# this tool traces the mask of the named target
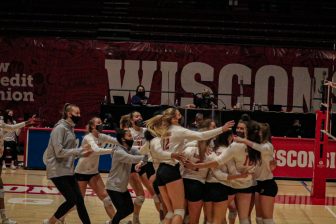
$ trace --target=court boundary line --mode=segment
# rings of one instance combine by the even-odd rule
[[[331,210],[329,206],[325,205],[324,207],[329,211],[329,214],[330,212],[332,216],[336,219],[336,213]]]

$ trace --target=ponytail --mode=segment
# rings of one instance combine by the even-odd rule
[[[69,103],[65,103],[63,107],[63,111],[62,116],[63,119],[67,119],[68,118],[67,113],[73,109],[71,108],[77,107],[79,107],[74,104]]]

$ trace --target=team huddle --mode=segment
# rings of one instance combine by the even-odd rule
[[[210,119],[206,119],[198,125],[198,130],[190,130],[179,125],[182,116],[177,108],[170,108],[144,122],[141,114],[135,111],[122,117],[115,138],[102,133],[103,127],[101,119],[97,117],[92,118],[88,123],[88,133],[83,139],[81,147],[77,147],[76,138],[73,130],[80,117],[80,110],[75,104],[65,104],[62,118],[52,130],[48,146],[44,154],[43,159],[47,168],[47,176],[55,185],[66,200],[51,217],[42,223],[64,223],[68,212],[76,208],[80,219],[85,224],[91,223],[83,200],[87,186],[91,187],[103,203],[106,212],[111,219],[105,223],[116,224],[129,215],[133,213],[133,221],[128,223],[139,224],[141,220],[139,217],[142,205],[145,200],[144,186],[151,195],[161,223],[182,224],[180,223],[198,224],[203,209],[204,223],[210,224],[234,223],[238,214],[239,224],[251,224],[251,210],[255,207],[256,223],[273,224],[274,200],[278,190],[277,185],[273,178],[272,171],[276,165],[273,156],[273,148],[269,124],[252,121],[248,116],[244,116],[236,125],[236,135],[231,132],[236,123],[230,120],[222,126],[216,128],[216,123]],[[108,154],[112,156],[111,168],[105,184],[98,171],[99,155]],[[129,183],[137,196],[133,201],[127,187]],[[79,157],[78,165],[74,168],[74,160]],[[109,148],[104,148],[104,144],[109,144]]]

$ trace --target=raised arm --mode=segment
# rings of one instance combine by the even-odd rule
[[[272,144],[263,143],[263,144],[256,143],[244,138],[236,137],[235,136],[234,141],[239,143],[243,143],[248,146],[260,152],[274,152]]]
[[[206,140],[214,137],[220,134],[229,130],[234,125],[234,121],[230,121],[228,122],[227,122],[221,127],[211,130],[202,132],[194,131],[184,128],[179,129],[174,135],[180,138],[191,140]]]
[[[83,140],[84,145],[85,143],[89,145],[93,151],[93,154],[96,155],[100,155],[111,154],[115,149],[115,145],[110,148],[105,148],[99,147],[96,143],[94,139],[91,135],[87,135]]]
[[[113,144],[120,145],[120,144],[117,140],[116,138],[106,134],[100,133],[99,136],[99,138],[102,142],[107,143]]]
[[[134,164],[138,163],[139,162],[144,160],[145,156],[141,155],[135,155],[129,154],[123,150],[118,150],[114,152],[113,156],[117,156],[119,161],[123,163]]]

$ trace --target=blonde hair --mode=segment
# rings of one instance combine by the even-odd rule
[[[67,113],[71,111],[72,111],[73,108],[79,108],[77,105],[69,103],[65,103],[63,107],[63,111],[62,116],[63,119],[67,119],[68,117]]]
[[[167,134],[168,129],[171,124],[171,120],[176,117],[176,112],[179,110],[176,108],[169,108],[164,111],[163,111],[162,115],[157,115],[151,118],[145,122],[146,124],[147,130],[151,132],[151,134],[155,136],[162,137],[166,136]]]
[[[101,119],[98,117],[92,117],[89,121],[86,127],[87,131],[88,132],[92,132],[93,128],[92,126],[95,124],[95,120],[97,119]]]
[[[122,129],[129,128],[131,125],[130,118],[130,114],[126,114],[126,115],[121,116],[119,124],[121,130]]]

